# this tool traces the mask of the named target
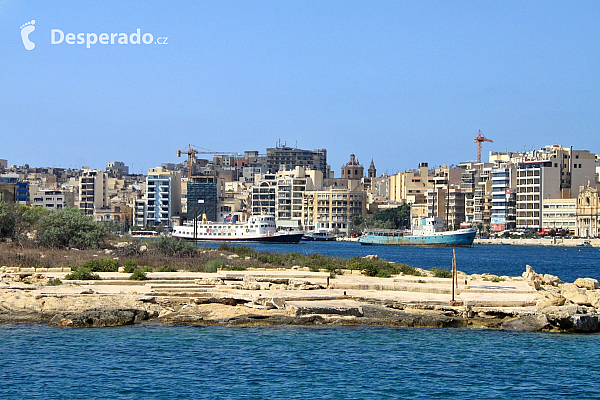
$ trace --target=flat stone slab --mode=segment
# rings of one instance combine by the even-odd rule
[[[290,309],[295,316],[314,314],[336,315],[353,316],[362,317],[363,313],[362,309],[363,303],[351,300],[324,300],[320,301],[286,301],[285,303],[286,309]]]

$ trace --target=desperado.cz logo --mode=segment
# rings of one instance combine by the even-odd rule
[[[154,39],[154,35],[150,33],[142,33],[139,28],[134,32],[129,34],[125,33],[65,33],[59,29],[51,29],[51,45],[58,45],[63,43],[69,45],[80,45],[85,44],[87,48],[91,48],[91,46],[96,44],[105,45],[114,45],[143,44],[148,45],[153,44],[164,45],[168,45],[168,37],[161,36]],[[35,48],[35,44],[30,40],[29,34],[35,30],[35,19],[21,26],[21,35],[24,46],[27,50],[31,50]]]

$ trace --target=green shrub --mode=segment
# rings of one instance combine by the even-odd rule
[[[256,258],[259,253],[258,251],[250,248],[246,246],[234,246],[230,248],[230,251],[234,252],[236,254],[241,257],[247,257]]]
[[[100,280],[100,277],[96,274],[93,273],[90,269],[83,267],[82,267],[75,270],[69,274],[65,276],[66,281],[67,280]]]
[[[153,268],[149,266],[144,266],[141,270],[142,272],[147,273],[149,272],[153,272]]]
[[[157,272],[176,272],[178,271],[177,267],[171,266],[161,266],[156,269]]]
[[[218,269],[223,267],[224,263],[222,260],[210,260],[204,265],[203,270],[204,272],[215,273],[216,273]]]
[[[439,269],[435,267],[430,270],[433,274],[434,277],[441,278],[450,278],[452,277],[452,273],[449,269],[441,268],[439,268]]]
[[[246,270],[246,266],[242,265],[236,265],[232,266],[223,266],[222,269],[228,271],[241,271]]]
[[[374,260],[358,257],[354,257],[349,260],[347,267],[348,269],[357,270],[361,270],[366,276],[381,277],[388,277],[402,273],[406,275],[421,276],[421,275],[415,268],[408,265],[400,263],[398,264],[389,262],[385,260]]]
[[[261,252],[257,255],[256,259],[261,263],[276,265],[284,265],[284,261],[282,255],[278,253],[262,252]]]
[[[119,267],[119,263],[115,260],[111,258],[101,258],[89,260],[84,262],[83,267],[88,269],[93,272],[117,272]]]
[[[129,280],[139,281],[144,280],[148,280],[148,278],[145,272],[141,270],[137,269],[130,275]]]
[[[312,254],[303,258],[305,259],[301,262],[312,271],[317,272],[322,269],[325,269],[329,271],[333,271],[339,267],[338,259],[332,257],[328,257],[320,254]]]
[[[137,267],[137,263],[136,261],[132,259],[127,259],[129,260],[125,260],[122,265],[125,267],[128,267],[133,266],[131,267],[135,268]]]
[[[220,251],[229,251],[229,252],[233,251],[232,246],[231,246],[227,243],[224,242],[220,244],[217,249]]]
[[[136,267],[135,266],[127,265],[128,266],[123,266],[123,272],[125,273],[129,273],[129,274],[133,273],[136,269]]]
[[[51,278],[50,280],[49,278],[48,285],[51,286],[57,286],[62,284],[62,281],[58,278]]]
[[[149,242],[149,246],[155,250],[166,256],[172,257],[170,256],[186,257],[191,256],[195,254],[197,249],[195,244],[179,238],[168,236],[159,236],[158,238],[154,239]]]
[[[102,241],[105,237],[107,232],[106,227],[103,223],[94,221],[93,219],[85,215],[83,211],[73,207],[68,207],[54,211],[43,216],[39,220],[37,234],[36,236],[39,243],[43,246],[51,248],[64,248],[95,249],[99,248]]]
[[[505,279],[500,277],[494,277],[490,280],[493,282],[500,282],[505,281]]]

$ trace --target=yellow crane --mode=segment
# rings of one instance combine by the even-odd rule
[[[232,156],[241,156],[237,153],[233,152],[225,152],[213,151],[188,144],[188,148],[184,150],[177,150],[177,157],[181,157],[181,154],[187,154],[188,158],[187,165],[188,163],[188,179],[191,179],[193,171],[193,167],[196,163],[196,155],[199,154],[227,155]],[[196,150],[195,148],[202,149],[203,151]]]

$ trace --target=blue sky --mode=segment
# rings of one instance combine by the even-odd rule
[[[123,161],[138,173],[165,162],[179,162],[175,152],[188,144],[219,151],[240,152],[274,147],[278,140],[305,149],[327,148],[328,160],[337,176],[352,152],[366,167],[373,157],[379,173],[416,168],[419,162],[450,165],[477,158],[474,139],[479,129],[495,143],[485,143],[482,151],[520,151],[555,143],[599,153],[598,132],[600,117],[600,2],[508,1],[234,1],[106,1],[98,2],[1,0],[0,9],[0,157],[18,165],[104,168],[108,161]],[[154,37],[168,37],[167,44],[89,45],[51,44],[51,29],[59,29],[65,33],[134,33],[137,29]],[[35,30],[28,35],[36,47],[28,52],[21,41],[21,25],[35,19]]]

